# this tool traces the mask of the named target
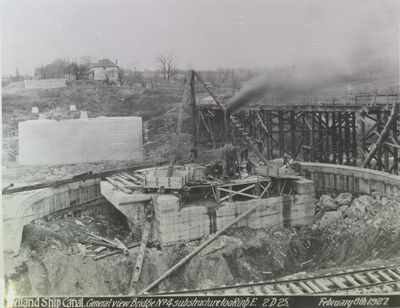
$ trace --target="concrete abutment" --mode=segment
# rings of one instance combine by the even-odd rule
[[[253,199],[245,201],[227,201],[211,207],[208,202],[197,201],[195,205],[181,205],[178,197],[173,194],[161,194],[154,202],[154,215],[152,239],[159,242],[162,247],[180,242],[196,240],[214,233],[222,228],[253,206],[257,206],[256,211],[238,223],[238,226],[245,226],[255,229],[259,229],[274,226],[286,226],[311,223],[314,215],[314,189],[311,181],[304,179],[294,181],[295,191],[293,195],[276,196],[263,199]],[[134,193],[130,194],[120,191],[107,182],[101,182],[101,190],[103,195],[119,210],[124,214],[133,225],[140,223],[143,216],[144,208],[151,198],[151,194]]]
[[[316,201],[314,196],[329,192],[333,193],[350,192],[354,194],[370,194],[377,191],[383,196],[391,197],[400,195],[400,177],[386,173],[362,168],[314,163],[300,163],[299,171],[305,176],[296,180],[292,179],[293,191],[291,195],[274,196],[263,199],[253,199],[245,201],[226,201],[211,207],[208,202],[203,205],[201,201],[185,206],[180,204],[179,198],[172,194],[160,194],[154,205],[155,215],[151,237],[162,245],[169,245],[175,243],[196,240],[214,233],[244,212],[256,203],[258,209],[237,225],[257,229],[272,226],[284,226],[310,224],[313,219]],[[135,192],[131,193],[123,192],[108,182],[97,179],[77,182],[62,186],[3,196],[4,215],[3,220],[3,231],[5,250],[18,251],[21,243],[23,227],[35,219],[39,218],[89,200],[105,197],[114,207],[126,216],[131,228],[140,227],[144,213],[144,209],[150,201],[152,194]]]

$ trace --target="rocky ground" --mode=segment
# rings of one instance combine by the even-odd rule
[[[310,226],[294,226],[290,228],[274,227],[258,230],[247,228],[237,228],[229,230],[160,285],[157,290],[171,290],[201,288],[264,280],[304,272],[315,272],[363,265],[400,263],[400,224],[398,220],[400,209],[399,198],[388,199],[379,195],[354,197],[350,194],[341,194],[335,197],[322,195],[317,205],[317,211],[314,224]],[[126,244],[138,240],[139,236],[127,237],[129,233],[125,220],[117,215],[112,214],[74,216],[69,213],[46,220],[38,220],[25,228],[23,247],[19,256],[6,256],[8,263],[7,282],[15,286],[17,294],[24,295],[59,294],[126,294],[136,291],[129,290],[129,284],[138,251],[138,246],[129,250],[129,255],[118,254],[95,261],[94,257],[107,251],[97,251],[99,246],[87,244],[88,231],[110,239],[118,238]],[[137,291],[144,288],[199,245],[201,240],[165,248],[161,250],[155,246],[147,249],[143,268],[139,283],[135,286]],[[382,289],[381,292],[390,292],[390,289]]]
[[[343,193],[334,198],[326,195],[322,195],[317,205],[318,212],[315,217],[315,222],[311,229],[316,231],[323,230],[323,232],[319,238],[319,242],[318,246],[322,247],[322,253],[318,262],[342,262],[345,264],[352,262],[358,262],[373,258],[386,258],[396,256],[400,256],[400,197],[390,199],[383,197],[378,193],[373,193],[372,196],[365,195],[355,198],[349,193]]]

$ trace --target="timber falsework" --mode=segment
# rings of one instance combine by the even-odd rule
[[[400,170],[399,162],[400,138],[400,118],[399,97],[398,93],[363,93],[339,99],[333,98],[329,100],[295,104],[262,100],[245,106],[234,113],[233,133],[238,143],[246,144],[249,137],[256,144],[258,152],[267,160],[281,158],[286,154],[296,160],[344,165],[361,166],[376,170],[397,174]],[[196,93],[205,90],[215,99],[216,95],[215,91],[210,91],[211,85],[204,87],[204,82],[199,78],[199,86],[192,80],[191,93],[195,127],[193,129],[199,142],[208,143],[215,147],[221,146],[226,143],[226,132],[227,126],[224,122],[226,115],[220,101],[228,102],[229,98],[217,98],[216,104],[198,104],[196,98]],[[198,77],[198,72],[193,74]]]

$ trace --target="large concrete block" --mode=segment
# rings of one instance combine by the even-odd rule
[[[19,142],[19,163],[27,165],[54,164],[62,164],[92,162],[107,160],[131,160],[143,158],[142,143],[142,119],[139,117],[119,117],[105,118],[100,118],[69,120],[55,121],[57,120],[32,120],[20,122],[18,126]]]
[[[314,186],[314,182],[305,178],[301,178],[299,179],[294,181],[295,192],[299,194],[314,194],[315,190]]]

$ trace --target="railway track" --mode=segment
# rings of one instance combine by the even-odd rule
[[[393,266],[366,268],[361,268],[320,275],[309,275],[292,279],[284,279],[272,280],[260,282],[217,287],[207,289],[185,290],[157,293],[157,295],[305,295],[331,293],[350,290],[377,287],[390,286],[394,293],[400,291],[400,265],[393,265]]]

